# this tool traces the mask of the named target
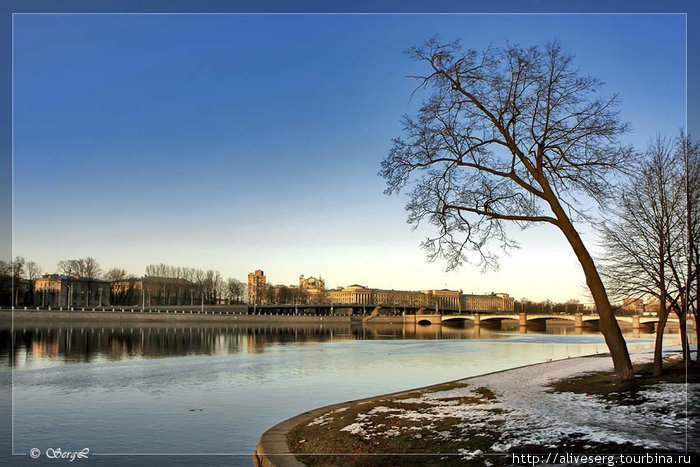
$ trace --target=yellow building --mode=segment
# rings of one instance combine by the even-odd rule
[[[200,303],[200,296],[196,291],[196,285],[187,279],[152,276],[148,276],[141,278],[132,278],[111,282],[111,288],[114,305],[124,305],[128,306],[139,305],[151,306],[162,305],[192,305]]]
[[[311,290],[325,290],[325,282],[320,276],[319,278],[311,277],[305,278],[304,274],[299,276],[299,288]]]
[[[465,311],[474,312],[510,312],[514,311],[514,298],[505,293],[493,293],[486,295],[464,294],[461,297],[461,309]]]
[[[311,277],[306,278],[301,274],[298,289],[308,293],[305,299],[312,303],[326,303],[391,307],[420,307],[428,309],[485,312],[506,312],[514,310],[514,299],[505,293],[494,293],[487,295],[477,295],[463,294],[459,291],[444,289],[413,291],[374,289],[358,284],[326,290],[324,279]],[[266,277],[260,269],[248,275],[248,288],[249,304],[266,304],[271,294],[266,293],[266,288],[286,288],[282,286],[266,286]]]
[[[90,307],[110,305],[110,283],[103,280],[72,275],[47,274],[35,281],[35,292],[37,303],[43,306]]]
[[[257,270],[253,273],[248,273],[248,305],[263,304],[266,302],[266,277],[262,270]]]

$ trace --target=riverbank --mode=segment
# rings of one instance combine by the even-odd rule
[[[187,307],[155,308],[143,310],[139,308],[111,308],[93,309],[75,308],[71,311],[60,309],[0,309],[0,326],[9,327],[12,322],[16,324],[29,324],[37,322],[78,323],[104,322],[109,323],[136,323],[140,322],[163,323],[211,323],[303,325],[308,324],[361,325],[373,328],[397,325],[410,326],[417,330],[430,330],[431,326],[418,323],[413,316],[390,315],[365,317],[341,313],[319,315],[300,313],[270,313],[248,314],[245,306],[196,307]],[[470,321],[448,322],[431,323],[439,327],[458,328],[466,326],[478,329],[482,328],[497,329],[501,327],[501,321],[476,325]],[[548,321],[553,324],[572,327],[574,334],[583,334],[584,328],[574,326],[573,321],[566,319]],[[519,332],[525,332],[529,329],[546,329],[546,324],[533,322],[519,328]],[[679,327],[677,322],[669,322],[666,327],[667,332],[676,331]],[[503,323],[518,325],[517,319],[504,319]],[[622,329],[631,329],[631,324],[623,321],[620,325]],[[694,329],[694,322],[689,319],[688,324],[690,330]],[[587,326],[588,331],[598,329],[594,326]],[[640,328],[633,331],[639,334]]]
[[[111,311],[90,311],[76,310],[70,311],[50,310],[0,310],[0,324],[9,325],[13,320],[15,324],[50,320],[57,322],[189,322],[260,323],[288,323],[311,324],[321,323],[336,324],[349,324],[353,321],[349,315],[314,316],[310,315],[249,315],[245,313],[227,313],[222,311],[210,310],[201,311],[194,309],[181,308],[179,309],[142,311],[138,309],[130,309]]]
[[[511,455],[542,452],[608,454],[627,452],[683,452],[687,432],[694,427],[693,417],[686,417],[684,398],[689,395],[692,407],[697,408],[698,384],[659,384],[621,395],[617,403],[602,395],[553,390],[552,384],[583,375],[613,370],[610,356],[603,354],[526,366],[423,388],[343,403],[316,409],[280,423],[262,435],[254,458],[260,466],[341,465],[500,465],[514,461]],[[653,358],[650,351],[632,353],[634,364],[643,364]],[[693,453],[699,450],[695,440],[690,439],[688,446]],[[667,358],[673,358],[677,353],[667,351]]]

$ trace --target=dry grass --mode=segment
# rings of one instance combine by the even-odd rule
[[[576,377],[559,381],[550,386],[554,392],[569,392],[601,396],[612,403],[628,405],[642,402],[636,393],[652,385],[662,383],[700,383],[700,376],[699,365],[690,363],[687,367],[687,375],[685,361],[664,361],[662,376],[658,377],[653,376],[653,363],[647,363],[634,365],[635,375],[637,376],[634,381],[626,382],[620,382],[612,371],[581,375]]]
[[[498,401],[498,396],[486,387],[474,388],[469,395],[441,395],[436,393],[467,387],[464,383],[453,382],[357,404],[324,414],[321,423],[312,424],[308,421],[297,426],[288,433],[287,440],[290,449],[302,463],[314,466],[382,467],[387,466],[483,466],[486,459],[493,466],[509,465],[508,454],[494,455],[490,448],[499,440],[502,421],[492,419],[486,424],[477,425],[479,413],[499,414],[507,416],[508,412],[498,408],[485,406]],[[579,376],[553,384],[550,389],[556,392],[576,392],[604,397],[612,404],[628,405],[638,403],[636,393],[653,384],[686,382],[685,365],[681,362],[666,362],[662,378],[653,378],[651,364],[635,365],[635,371],[638,376],[634,382],[620,384],[611,371]],[[559,452],[594,452],[598,453],[645,452],[646,450],[630,444],[598,443],[574,433],[560,438],[557,450],[534,445],[522,445],[518,447],[518,453]],[[453,416],[435,417],[435,410],[447,405],[474,408],[474,417],[463,419]],[[460,452],[474,452],[479,450],[490,455],[465,459],[459,456]],[[700,382],[696,364],[688,374],[688,382]],[[402,417],[410,410],[415,417]],[[347,428],[352,426],[359,428],[354,433]]]

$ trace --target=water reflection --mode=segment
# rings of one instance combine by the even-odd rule
[[[368,326],[336,325],[204,325],[176,323],[93,324],[61,322],[16,321],[14,331],[0,326],[1,358],[8,364],[0,366],[0,376],[9,388],[11,372],[14,425],[12,434],[16,453],[28,453],[30,449],[62,446],[89,447],[93,453],[232,453],[224,462],[228,465],[250,465],[250,455],[261,433],[279,421],[319,406],[428,385],[549,360],[606,352],[605,342],[595,329],[576,329],[571,325],[519,328],[517,324],[411,326],[374,324]],[[641,332],[641,340],[632,339],[630,348],[653,346],[652,334]],[[192,465],[192,457],[187,457],[179,465]],[[123,458],[113,458],[116,465],[124,465]]]
[[[571,335],[599,334],[595,328],[576,328],[569,324],[550,323],[545,326],[520,326],[516,323],[493,324],[477,326],[460,324],[444,325],[421,325],[373,324],[369,326],[345,324],[328,325],[288,324],[242,324],[206,326],[178,323],[140,324],[92,326],[84,324],[37,322],[30,325],[15,325],[14,333],[8,328],[0,329],[0,358],[9,365],[18,367],[130,359],[174,357],[198,355],[226,355],[240,353],[259,354],[272,345],[352,340],[381,340],[404,339],[430,340],[453,339],[502,339],[512,333]],[[627,329],[625,336],[629,338],[653,338],[649,330]]]

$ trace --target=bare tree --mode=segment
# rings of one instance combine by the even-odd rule
[[[100,278],[101,270],[98,262],[93,257],[87,257],[81,259],[65,260],[61,261],[57,264],[57,268],[60,273],[68,275],[74,275],[83,276],[92,279]]]
[[[100,278],[102,271],[97,261],[91,257],[85,257],[87,258],[59,261],[57,268],[60,273],[67,275],[75,275],[87,278],[88,288],[85,305],[90,306],[90,297],[93,292],[93,281]]]
[[[683,212],[679,216],[683,221],[682,237],[675,255],[676,260],[670,264],[673,279],[678,293],[671,298],[673,308],[679,319],[681,340],[683,351],[683,358],[687,359],[690,355],[687,332],[687,319],[689,315],[694,317],[696,325],[696,337],[698,336],[697,319],[700,282],[700,269],[698,269],[700,236],[700,147],[697,142],[693,142],[689,136],[681,132],[676,141],[676,155],[683,165],[682,185],[685,191]]]
[[[653,296],[659,300],[658,321],[654,357],[654,375],[659,376],[662,370],[662,353],[663,335],[669,312],[666,305],[682,288],[675,270],[683,259],[681,252],[683,244],[682,234],[685,220],[684,211],[684,193],[681,159],[675,154],[672,142],[658,135],[648,146],[643,163],[638,167],[629,183],[622,185],[616,202],[610,211],[611,219],[601,225],[601,236],[605,248],[601,261],[601,270],[612,296],[621,299]]]
[[[67,275],[71,275],[78,274],[76,260],[62,260],[57,263],[57,271],[61,274]]]
[[[104,276],[106,281],[112,282],[125,280],[127,277],[127,272],[121,268],[116,267],[110,269],[106,272]]]
[[[228,299],[233,303],[243,303],[246,292],[246,284],[239,280],[233,278],[229,278],[226,282],[226,287],[225,294]]]
[[[310,295],[310,299],[314,302],[319,304],[326,303],[329,301],[330,296],[327,290],[322,289],[324,288],[319,288],[317,292],[311,296]]]
[[[698,329],[698,314],[700,310],[700,145],[697,141],[693,141],[690,136],[681,132],[677,142],[678,152],[684,163],[684,174],[686,189],[686,213],[688,269],[687,274],[687,305],[690,313],[693,317],[695,322],[696,342],[700,342],[700,329]],[[700,361],[700,349],[696,353],[696,361]]]
[[[506,250],[517,245],[506,232],[505,221],[511,221],[523,229],[537,222],[553,225],[562,232],[579,260],[600,317],[600,326],[611,354],[617,376],[622,380],[633,379],[633,371],[625,342],[610,305],[605,288],[592,258],[574,225],[575,221],[587,217],[582,200],[603,202],[609,193],[612,175],[631,160],[632,150],[620,145],[617,138],[627,127],[617,119],[616,96],[601,98],[594,94],[601,84],[598,79],[580,75],[573,65],[572,56],[564,52],[556,41],[541,47],[523,48],[509,44],[500,48],[490,47],[480,53],[474,50],[463,51],[458,41],[442,45],[437,37],[407,52],[411,57],[428,66],[427,74],[415,77],[422,81],[418,89],[431,87],[432,92],[414,118],[404,117],[404,136],[394,139],[393,147],[382,163],[381,175],[388,181],[387,195],[411,183],[411,199],[407,206],[409,223],[416,224],[425,220],[437,228],[438,234],[423,243],[431,259],[444,258],[451,269],[473,260],[484,268],[496,267],[498,258],[488,250],[492,241]]]
[[[33,261],[26,261],[26,274],[27,278],[31,280],[35,280],[42,276],[42,269],[38,264]]]

